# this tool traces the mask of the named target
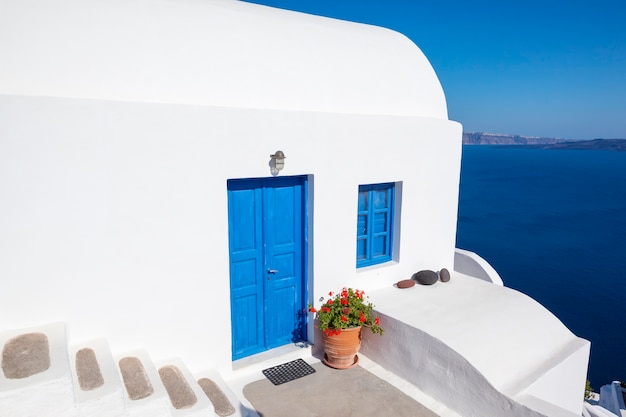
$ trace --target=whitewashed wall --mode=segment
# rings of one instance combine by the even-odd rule
[[[228,257],[227,179],[269,176],[269,155],[279,149],[288,155],[283,175],[310,176],[309,302],[344,285],[375,288],[409,276],[418,269],[453,265],[462,126],[448,120],[445,97],[435,72],[422,52],[405,36],[386,29],[280,10],[233,0],[124,1],[94,0],[0,0],[0,197],[0,329],[58,320],[68,322],[71,340],[108,336],[114,351],[144,345],[155,355],[180,355],[192,365],[230,366],[230,307]],[[394,263],[355,271],[357,185],[402,180],[401,212]]]
[[[68,323],[72,341],[99,336],[108,337],[114,351],[143,345],[156,357],[179,355],[192,366],[230,366],[230,309],[228,253],[227,178],[269,177],[269,155],[280,148],[288,156],[282,175],[312,175],[313,196],[308,205],[313,220],[309,302],[346,284],[367,290],[390,285],[420,269],[453,268],[461,145],[461,126],[454,122],[420,117],[358,115],[221,108],[204,106],[143,104],[91,100],[0,96],[0,287],[0,329],[60,320]],[[398,262],[357,271],[355,265],[357,185],[402,180],[401,226]]]

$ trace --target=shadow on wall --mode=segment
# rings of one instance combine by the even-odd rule
[[[454,271],[488,282],[499,285],[503,285],[503,281],[499,275],[489,263],[474,252],[456,248],[455,250],[454,263]]]
[[[370,359],[414,385],[424,392],[462,415],[497,416],[506,412],[517,417],[544,417],[543,415],[512,400],[494,388],[486,378],[470,363],[462,356],[441,341],[425,332],[384,314],[380,313],[381,320],[385,323],[385,337],[372,336],[366,333],[363,337],[361,351]]]

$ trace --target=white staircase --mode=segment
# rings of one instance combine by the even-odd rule
[[[176,417],[225,416],[242,417],[241,404],[216,371],[208,371],[194,376],[180,360],[174,359],[154,364],[146,351],[135,351],[113,356],[105,339],[98,339],[68,347],[65,326],[62,322],[33,328],[12,330],[0,333],[0,347],[2,354],[0,365],[0,417]]]

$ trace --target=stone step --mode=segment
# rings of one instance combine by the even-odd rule
[[[172,416],[199,417],[214,416],[215,411],[213,405],[204,393],[201,388],[183,362],[179,359],[172,359],[167,361],[161,362],[158,366],[158,371],[162,382],[169,396],[171,407],[170,411]]]
[[[74,416],[74,402],[71,373],[68,360],[66,330],[64,323],[54,323],[23,329],[10,330],[0,333],[0,347],[2,351],[0,366],[0,404],[2,404],[2,417],[36,416],[40,417],[53,416]]]
[[[161,362],[155,365],[146,350],[136,350],[113,356],[106,339],[102,338],[76,343],[68,347],[65,323],[54,323],[25,329],[18,329],[0,332],[0,347],[2,355],[0,365],[0,417],[9,417],[191,417],[228,416],[241,417],[244,409],[240,401],[217,371],[211,370],[193,375],[179,358]]]
[[[161,381],[157,370],[148,353],[144,350],[137,350],[117,356],[117,363],[123,385],[124,399],[125,407],[130,417],[171,417],[169,397]]]
[[[215,410],[215,414],[220,417],[242,417],[241,411],[243,407],[240,401],[227,384],[219,373],[213,370],[196,373],[195,377],[204,394],[209,398]]]
[[[102,338],[70,346],[69,351],[69,357],[73,380],[75,402],[78,417],[90,417],[97,416],[103,410],[107,410],[106,415],[112,417],[124,417],[128,415],[125,409],[123,387],[116,363],[112,355],[107,341]]]

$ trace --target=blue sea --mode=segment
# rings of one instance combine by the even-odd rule
[[[495,146],[463,146],[457,247],[473,251],[487,260],[500,274],[506,286],[516,289],[534,298],[550,310],[575,334],[591,341],[591,354],[588,378],[595,390],[614,380],[626,380],[626,152],[591,150],[561,150]]]

